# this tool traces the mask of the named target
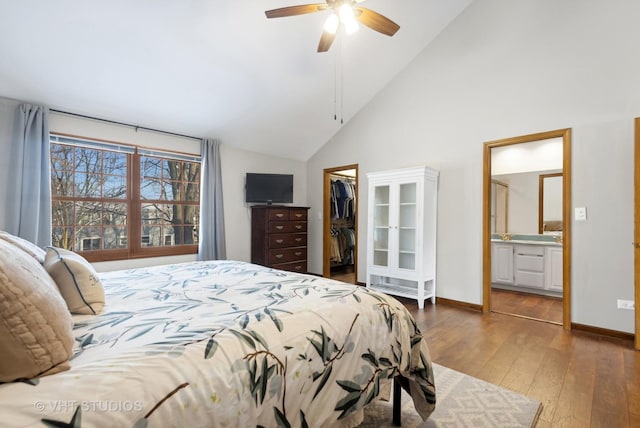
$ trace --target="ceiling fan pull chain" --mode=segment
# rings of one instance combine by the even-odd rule
[[[337,119],[337,60],[337,55],[334,54],[334,121],[338,120]]]
[[[344,56],[343,54],[345,41],[343,36],[339,42],[340,44],[340,61],[341,65],[340,69],[341,79],[340,85],[341,107],[341,126],[344,122],[344,66]]]

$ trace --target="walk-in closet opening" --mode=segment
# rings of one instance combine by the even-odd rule
[[[337,167],[324,169],[324,197],[323,220],[323,276],[349,283],[357,284],[357,217],[358,209],[357,186],[358,164]]]

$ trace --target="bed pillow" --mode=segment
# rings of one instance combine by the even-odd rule
[[[4,240],[12,244],[36,259],[40,264],[43,264],[46,252],[35,244],[25,239],[15,236],[4,231],[0,231],[0,239]]]
[[[55,373],[69,368],[68,361],[71,355],[74,342],[72,331],[73,325],[72,319],[54,281],[47,273],[43,266],[27,253],[18,251],[7,241],[0,239],[0,382],[10,382],[20,379],[29,378]]]
[[[71,313],[78,314],[97,314],[102,311],[105,300],[104,289],[95,270],[89,262],[81,256],[71,251],[54,247],[47,247],[44,266],[57,285]]]

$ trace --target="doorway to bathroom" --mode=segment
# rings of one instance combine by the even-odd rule
[[[487,142],[484,147],[483,198],[483,312],[497,312],[559,324],[570,330],[570,254],[571,138],[570,129],[558,130]]]

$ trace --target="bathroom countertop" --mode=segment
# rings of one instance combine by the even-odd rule
[[[515,239],[511,240],[493,239],[490,241],[493,243],[507,243],[518,244],[535,245],[550,246],[561,247],[563,244],[560,242],[551,241],[529,240],[519,240]]]

